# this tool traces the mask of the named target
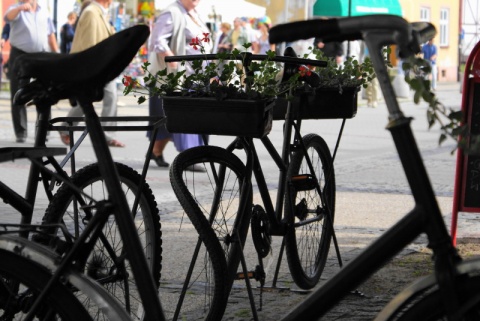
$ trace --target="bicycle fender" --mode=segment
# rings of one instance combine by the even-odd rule
[[[131,318],[119,302],[108,293],[108,291],[93,280],[81,273],[68,269],[63,277],[71,284],[79,290],[96,304],[108,318],[110,320],[131,321]],[[0,249],[16,254],[35,262],[53,273],[56,270],[61,259],[56,253],[45,247],[21,237],[9,235],[4,235],[0,237]]]
[[[424,291],[438,283],[434,274],[429,275],[411,283],[408,287],[394,297],[383,309],[373,321],[387,321],[413,297],[418,293]],[[473,273],[477,274],[480,270],[480,257],[475,259],[466,260],[458,264],[456,268],[457,276],[466,275]]]

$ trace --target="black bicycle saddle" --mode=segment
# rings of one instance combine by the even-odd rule
[[[72,54],[38,53],[24,54],[17,59],[14,68],[19,78],[35,79],[34,81],[17,92],[14,99],[19,103],[25,103],[33,99],[42,91],[43,96],[48,95],[55,100],[75,97],[77,99],[84,95],[88,95],[87,100],[95,101],[103,99],[101,93],[105,84],[114,79],[124,70],[133,59],[141,45],[145,43],[149,35],[149,27],[144,25],[138,25],[119,32],[94,46],[84,51]],[[82,97],[84,101],[86,97]]]

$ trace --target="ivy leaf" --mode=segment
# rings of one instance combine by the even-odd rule
[[[414,96],[414,100],[415,104],[418,104],[420,101],[421,95],[422,97],[422,92],[420,91],[415,91]]]
[[[404,61],[403,68],[405,71],[405,80],[414,92],[414,103],[419,104],[422,100],[428,103],[427,116],[427,122],[430,129],[436,124],[440,125],[440,131],[439,144],[444,143],[448,137],[458,142],[456,146],[464,149],[464,151],[469,153],[475,150],[480,153],[480,145],[470,144],[470,148],[468,148],[468,141],[464,138],[469,137],[471,142],[472,137],[468,126],[462,124],[463,118],[463,113],[446,107],[439,102],[435,95],[430,89],[430,81],[427,76],[431,70],[430,65],[427,61],[422,58],[415,57],[411,57]]]
[[[435,123],[435,114],[432,110],[428,109],[427,112],[427,117],[428,127],[431,128]]]
[[[452,129],[452,134],[456,136],[463,135],[465,132],[466,126],[460,126]]]
[[[463,112],[461,111],[452,111],[448,116],[449,119],[459,121],[459,122],[463,120]]]
[[[144,96],[140,96],[137,101],[139,105],[140,104],[141,104],[146,101],[146,98]]]
[[[447,138],[447,136],[443,133],[442,133],[439,138],[439,143],[437,144],[441,145]]]
[[[423,100],[427,102],[432,101],[433,98],[434,100],[434,94],[427,90],[423,90],[425,91],[422,91],[422,96]]]

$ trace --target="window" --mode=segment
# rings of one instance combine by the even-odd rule
[[[439,30],[440,46],[448,46],[449,44],[449,9],[441,9],[440,14]]]
[[[430,8],[425,7],[421,7],[420,10],[420,21],[423,21],[430,22]]]

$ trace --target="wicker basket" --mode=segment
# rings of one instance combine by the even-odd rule
[[[292,106],[294,109],[294,116],[297,112],[302,119],[339,119],[352,118],[356,115],[359,87],[349,87],[347,88],[343,88],[343,92],[341,93],[336,89],[325,89],[327,88],[316,89],[314,93],[309,93],[294,97],[292,101]],[[285,99],[277,99],[273,113],[273,120],[284,120],[288,101]]]
[[[238,100],[234,99],[220,100],[213,98],[187,97],[163,97],[163,106],[167,120],[166,125],[169,132],[176,133],[183,133],[206,134],[234,136],[243,136],[247,137],[260,138],[268,134],[272,127],[272,113],[274,102],[270,101],[256,100]]]

